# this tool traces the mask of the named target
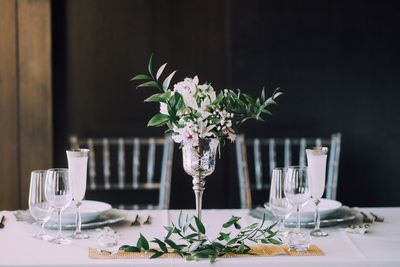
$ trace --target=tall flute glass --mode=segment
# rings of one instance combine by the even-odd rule
[[[76,215],[76,229],[71,237],[75,239],[85,239],[90,237],[87,234],[83,233],[81,229],[82,223],[80,209],[83,199],[85,195],[87,179],[87,165],[89,153],[89,149],[75,149],[66,151],[68,162],[69,177],[71,182],[72,196],[75,203],[77,212]]]
[[[284,191],[285,172],[284,168],[274,168],[272,172],[271,181],[269,200],[268,206],[265,207],[270,210],[277,219],[278,223],[279,235],[281,239],[285,238],[287,236],[288,232],[285,231],[284,226],[284,222],[286,217],[289,213],[292,207],[289,203],[285,196]]]
[[[51,212],[52,210],[48,202],[45,197],[45,188],[46,174],[46,170],[36,170],[31,172],[30,188],[29,193],[29,209],[30,213],[35,220],[41,224],[41,230],[36,234],[33,237],[37,239],[46,240],[51,240],[53,237],[46,233],[44,229],[45,225],[51,217]]]
[[[311,196],[315,204],[315,211],[314,222],[315,226],[314,230],[310,232],[310,235],[317,237],[323,237],[329,235],[320,229],[320,219],[319,208],[318,206],[325,189],[325,183],[326,165],[328,149],[327,147],[314,147],[316,148],[306,149],[307,161],[310,175],[311,191]]]
[[[309,244],[309,235],[301,231],[300,224],[300,208],[309,200],[310,196],[309,180],[307,167],[295,166],[288,167],[285,179],[284,191],[287,199],[290,204],[296,207],[297,215],[297,220],[296,229],[288,234],[288,238],[287,242],[290,250],[295,250],[299,252],[307,251]]]
[[[50,242],[58,244],[68,244],[72,241],[66,237],[62,233],[62,224],[61,220],[62,216],[62,212],[65,208],[69,206],[72,200],[72,195],[70,186],[70,182],[68,176],[68,169],[49,169],[46,175],[45,196],[50,205],[53,209],[57,211],[58,219],[58,232],[55,238],[50,241]]]

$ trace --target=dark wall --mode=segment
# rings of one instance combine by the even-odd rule
[[[55,115],[56,165],[66,165],[64,152],[68,134],[76,133],[82,136],[129,136],[162,135],[162,129],[145,128],[146,122],[159,107],[143,103],[143,99],[150,94],[145,89],[137,91],[128,79],[134,74],[144,71],[150,53],[154,52],[157,65],[166,61],[179,70],[178,78],[199,74],[201,81],[212,81],[216,88],[234,87],[256,94],[264,84],[271,90],[279,85],[285,93],[273,115],[265,124],[250,123],[244,129],[245,134],[263,136],[328,136],[334,132],[342,132],[343,136],[338,195],[338,199],[347,205],[368,206],[389,206],[400,205],[397,157],[400,146],[397,141],[400,136],[399,110],[397,102],[400,98],[399,58],[399,4],[395,1],[202,1],[142,1],[70,0],[53,2],[54,105]],[[231,157],[233,146],[227,146],[217,166],[217,172],[208,179],[205,201],[205,208],[237,207],[237,196],[231,174],[234,168]],[[180,156],[176,150],[171,203],[174,208],[193,207],[190,178],[183,173]]]

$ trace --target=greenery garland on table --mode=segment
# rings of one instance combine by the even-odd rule
[[[125,252],[140,252],[153,253],[150,259],[157,258],[171,252],[189,260],[210,259],[210,262],[214,262],[218,257],[221,257],[228,253],[242,254],[246,254],[250,252],[250,248],[246,242],[280,245],[282,241],[276,235],[278,231],[273,230],[274,224],[265,227],[265,215],[260,223],[254,223],[244,228],[238,223],[241,217],[233,216],[226,222],[222,226],[218,236],[214,239],[209,239],[206,234],[206,230],[203,223],[196,217],[189,217],[187,214],[185,220],[182,211],[179,215],[177,226],[173,222],[171,226],[164,226],[167,233],[163,240],[156,238],[149,241],[141,234],[135,246],[127,245],[122,245],[119,249]],[[228,230],[233,227],[240,231],[231,236],[232,232]],[[149,242],[157,244],[159,248],[151,248]],[[193,218],[195,223],[193,225]]]

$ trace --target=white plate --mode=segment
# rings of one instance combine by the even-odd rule
[[[97,218],[103,213],[111,209],[111,205],[107,203],[96,201],[87,200],[83,200],[80,208],[81,212],[82,223],[87,223],[93,221]],[[62,224],[64,225],[71,224],[75,224],[76,212],[76,206],[75,202],[72,202],[69,207],[66,208],[62,213]],[[50,222],[57,222],[57,217],[56,213],[53,213]]]
[[[359,212],[358,210],[344,206],[342,206],[335,211],[330,213],[323,219],[321,219],[320,224],[321,227],[328,227],[336,225],[339,223],[352,221],[358,216]],[[268,210],[259,206],[258,208],[250,210],[250,216],[260,219],[264,216],[266,220],[275,221],[276,219],[272,213]],[[312,221],[302,221],[301,224],[302,227],[313,228],[315,223]],[[285,227],[296,227],[296,222],[294,221],[285,221]]]
[[[326,218],[328,215],[334,212],[342,206],[342,205],[343,204],[338,201],[329,199],[321,199],[321,201],[318,206],[319,208],[319,212],[321,220],[322,219]],[[309,200],[305,205],[301,207],[300,212],[300,217],[302,222],[310,222],[314,220],[315,209],[315,205],[313,200]],[[289,216],[286,220],[288,222],[293,222],[297,220],[297,217],[296,212],[294,207],[293,209]]]
[[[338,201],[329,199],[321,199],[321,201],[318,206],[319,208],[319,212],[321,220],[322,219],[326,218],[328,215],[334,212],[343,205],[342,204],[342,203]],[[309,222],[314,220],[315,210],[315,205],[313,200],[309,200],[302,208],[301,206],[301,221],[304,222]],[[297,220],[296,213],[292,212],[287,220],[288,222]]]

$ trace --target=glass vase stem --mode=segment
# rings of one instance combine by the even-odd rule
[[[202,199],[203,193],[205,189],[205,177],[199,176],[194,176],[193,179],[192,184],[193,182],[193,189],[195,194],[196,208],[196,216],[201,220],[202,203]]]

